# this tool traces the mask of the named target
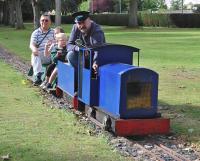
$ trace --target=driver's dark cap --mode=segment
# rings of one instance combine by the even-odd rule
[[[89,17],[89,13],[91,12],[85,11],[78,11],[80,12],[76,12],[72,14],[72,16],[74,19],[74,21],[77,22],[75,23],[84,21]]]

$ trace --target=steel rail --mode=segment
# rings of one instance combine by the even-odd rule
[[[162,149],[171,156],[178,161],[190,161],[190,160],[184,157],[173,150],[167,147],[162,144],[159,144],[159,147],[157,144],[156,146]]]
[[[155,159],[157,161],[165,161],[165,160],[159,157],[150,151],[146,149],[141,145],[137,143],[135,144],[133,144],[140,148],[153,157],[153,159]]]

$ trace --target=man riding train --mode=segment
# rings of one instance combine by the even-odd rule
[[[75,23],[72,28],[72,29],[68,42],[68,53],[67,55],[68,63],[74,67],[75,69],[75,88],[77,87],[78,63],[79,46],[76,43],[77,40],[81,40],[82,44],[82,46],[90,48],[92,47],[99,46],[105,44],[105,38],[104,33],[101,28],[100,25],[97,24],[93,21],[90,18],[89,12],[85,11],[79,11],[81,12],[76,12],[72,14],[72,16],[74,19]],[[96,72],[98,67],[97,62],[94,61],[93,66],[93,68]]]

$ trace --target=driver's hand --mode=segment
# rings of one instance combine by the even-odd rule
[[[87,50],[85,50],[84,55],[86,57],[90,56],[89,55],[89,51]]]
[[[94,62],[92,67],[94,70],[95,74],[97,74],[98,69],[98,65],[95,63]]]

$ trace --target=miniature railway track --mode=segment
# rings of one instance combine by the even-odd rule
[[[153,137],[150,136],[150,138],[146,137],[139,140],[135,138],[123,138],[123,137],[116,139],[118,138],[116,138],[110,142],[114,143],[111,145],[124,155],[133,157],[134,160],[157,161],[200,161],[199,152],[195,150],[190,147],[186,146],[180,142],[177,142],[177,140],[165,139],[163,139],[163,136],[159,136]]]
[[[158,156],[154,153],[153,153],[145,148],[141,145],[137,143],[135,144],[134,145],[145,152],[144,155],[146,155],[146,158],[148,154],[149,155],[148,159],[154,160],[165,161],[165,160]]]
[[[154,145],[157,147],[161,149],[168,154],[174,158],[175,160],[180,161],[190,161],[188,159],[181,155],[169,148],[161,144],[158,146],[159,145]]]
[[[151,146],[148,147],[140,143],[136,142],[134,142],[132,146],[132,148],[136,149],[137,153],[141,155],[140,158],[140,160],[142,156],[142,159],[154,161],[191,161],[191,158],[187,158],[184,156],[178,153],[174,150],[170,148],[169,148],[162,144],[158,144],[158,146],[156,143]],[[197,155],[195,161],[199,161],[200,159],[198,155],[199,154],[195,154]]]
[[[196,151],[191,150],[191,152],[190,154],[186,153],[183,153],[184,149],[176,148],[174,150],[173,146],[177,146],[176,145],[171,143],[172,147],[171,146],[170,148],[156,140],[152,141],[133,141],[129,139],[127,140],[131,143],[125,143],[129,145],[130,145],[129,148],[130,155],[134,157],[135,160],[141,160],[160,161],[200,161],[199,153]]]
[[[159,141],[159,138],[154,138],[153,142],[151,141],[146,141],[145,138],[142,142],[140,141],[134,141],[130,139],[124,138],[115,137],[111,134],[110,144],[115,148],[121,153],[127,152],[125,153],[129,156],[132,156],[134,160],[163,161],[200,161],[200,153],[192,150],[192,152],[185,154],[181,152],[185,150],[182,148],[172,149],[174,148],[169,147],[163,143]],[[2,59],[9,64],[13,66],[24,74],[27,75],[27,69],[29,68],[28,64],[26,64],[19,59],[19,58],[14,56],[6,51],[1,49],[1,46],[0,48],[3,52],[0,52],[0,59]],[[171,141],[169,139],[165,139],[165,143],[167,144]],[[68,102],[65,102],[69,100],[62,100],[67,105],[65,106],[69,106]],[[57,100],[57,98],[55,102],[55,98],[50,98],[53,99],[55,104]],[[176,143],[172,143],[177,147]],[[62,104],[64,107],[64,103]]]

